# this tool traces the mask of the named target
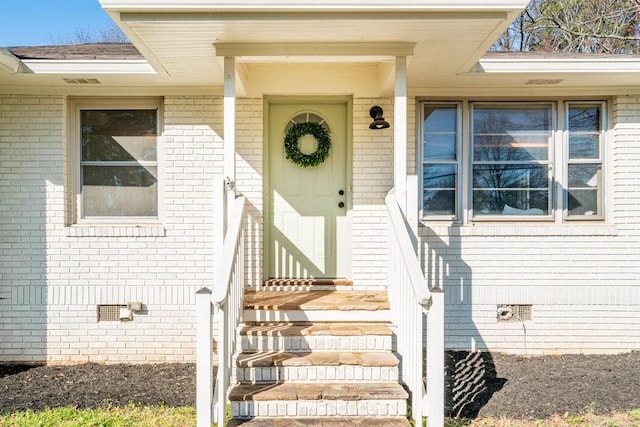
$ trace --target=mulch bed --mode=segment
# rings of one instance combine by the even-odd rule
[[[592,410],[601,413],[629,410],[640,407],[640,351],[616,355],[579,355],[523,357],[484,353],[450,352],[447,358],[448,407],[450,415],[467,417],[488,416],[503,416],[519,418],[542,418],[557,414],[577,414]],[[107,365],[90,363],[70,366],[33,366],[0,364],[0,414],[29,409],[38,411],[46,408],[68,406],[79,408],[92,408],[110,406],[124,406],[130,403],[143,405],[190,406],[195,405],[195,364]]]
[[[142,405],[163,405],[172,407],[193,406],[195,402],[195,364],[159,364],[137,365],[117,364],[109,365],[89,363],[80,365],[54,366],[0,365],[0,414],[29,409],[39,411],[48,408],[60,407],[93,408],[115,406],[119,407],[134,403]]]
[[[450,352],[447,356],[447,382],[449,415],[470,418],[485,416],[539,419],[554,415],[579,414],[591,411],[602,414],[618,411],[626,412],[640,407],[640,351],[615,355],[575,355],[524,357],[484,353]]]

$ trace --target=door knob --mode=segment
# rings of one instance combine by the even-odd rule
[[[340,208],[344,208],[345,205],[344,202],[343,203],[342,201],[338,203],[338,207]]]
[[[342,196],[343,195],[345,194],[344,190],[340,189],[338,192],[338,194]]]

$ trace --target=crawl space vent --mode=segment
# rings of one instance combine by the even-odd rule
[[[519,322],[532,320],[532,305],[512,304],[508,305],[504,304],[502,305],[498,305],[497,310],[497,318],[498,322]]]
[[[97,322],[120,322],[119,313],[121,308],[126,308],[126,305],[116,305],[114,304],[110,305],[97,305]]]
[[[100,80],[96,78],[65,78],[63,79],[66,83],[71,84],[79,84],[86,85],[101,84]]]

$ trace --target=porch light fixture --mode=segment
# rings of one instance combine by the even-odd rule
[[[390,127],[390,124],[384,119],[383,114],[383,110],[380,106],[372,106],[369,112],[371,118],[373,118],[373,122],[368,127],[375,130],[380,129],[385,129]]]

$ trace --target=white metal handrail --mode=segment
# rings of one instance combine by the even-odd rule
[[[244,221],[245,197],[239,196],[232,203],[219,266],[213,292],[205,288],[198,291],[197,306],[197,423],[198,427],[211,427],[213,419],[217,421],[219,426],[224,426],[227,394],[232,368],[232,356],[235,349],[236,330],[240,322],[244,289]],[[214,393],[212,357],[213,350],[212,333],[212,312],[216,316],[218,327],[218,369]]]
[[[401,358],[401,370],[402,380],[411,393],[412,415],[417,425],[421,425],[423,415],[429,415],[429,427],[441,427],[444,423],[444,294],[442,290],[429,288],[413,245],[411,237],[412,231],[407,224],[392,189],[385,198],[389,219],[389,295],[390,307],[397,330],[397,351]],[[426,343],[427,347],[426,370],[427,386],[426,393],[423,381],[423,369],[425,358],[423,351],[424,326],[423,321],[423,314],[427,315]]]

